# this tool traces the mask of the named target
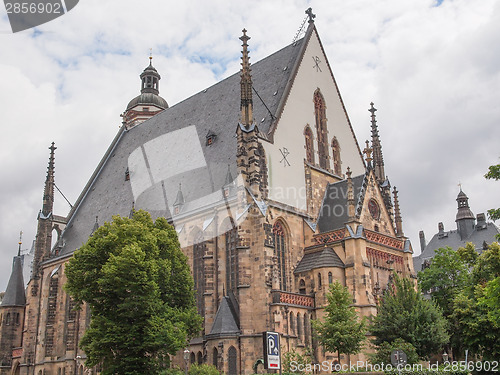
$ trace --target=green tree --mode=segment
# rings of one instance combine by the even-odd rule
[[[462,290],[467,284],[470,272],[467,265],[457,252],[449,247],[436,249],[435,255],[432,259],[429,267],[418,273],[418,279],[421,290],[427,291],[431,290],[431,296],[436,303],[442,310],[445,317],[450,316],[453,310],[452,303],[454,296]]]
[[[413,345],[421,358],[425,358],[432,354],[439,352],[448,341],[449,336],[446,330],[447,323],[440,309],[434,302],[424,299],[421,293],[416,290],[414,283],[409,279],[401,278],[395,274],[393,284],[384,292],[377,316],[373,317],[370,327],[371,333],[375,336],[374,344],[378,346],[385,342],[391,343],[399,338]]]
[[[497,281],[500,277],[500,244],[494,243],[479,256],[471,274],[471,281],[467,287],[454,298],[454,307],[453,318],[458,322],[465,346],[475,354],[480,356],[485,360],[497,360],[500,356],[500,325],[498,325],[498,312],[500,309],[500,302],[498,296],[498,289],[496,289]]]
[[[425,291],[429,291],[433,301],[439,306],[448,322],[448,328],[451,336],[450,341],[451,347],[454,354],[463,353],[463,343],[461,331],[457,321],[453,319],[454,299],[469,283],[471,273],[470,268],[476,261],[478,255],[472,243],[467,243],[466,247],[456,251],[448,247],[438,249],[428,268],[418,273],[419,287]]]
[[[361,349],[366,336],[366,324],[364,320],[359,321],[356,310],[352,305],[352,297],[347,288],[343,286],[337,281],[334,283],[330,284],[329,291],[327,295],[328,303],[325,308],[326,315],[323,320],[313,320],[312,325],[318,340],[327,351],[338,353],[339,362],[340,360],[340,354],[357,354]]]
[[[492,179],[497,181],[500,180],[500,164],[496,165],[493,165],[489,167],[489,171],[483,176],[487,179]],[[496,208],[498,209],[492,209],[488,210],[488,214],[491,220],[495,221],[496,220],[500,219],[500,208]]]
[[[186,258],[181,251],[175,230],[164,218],[158,218],[155,223],[146,211],[136,211],[132,219],[115,215],[112,222],[102,225],[80,249],[76,251],[66,268],[67,281],[66,290],[79,304],[86,302],[91,310],[91,322],[80,343],[87,356],[87,366],[103,363],[103,374],[158,374],[168,363],[169,354],[173,354],[185,345],[188,339],[201,329],[201,318],[197,313],[194,300],[193,281]]]

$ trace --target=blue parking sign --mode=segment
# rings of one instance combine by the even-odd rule
[[[273,332],[263,332],[264,360],[264,367],[267,369],[275,369],[279,370],[281,368],[280,357],[280,346],[279,333]]]

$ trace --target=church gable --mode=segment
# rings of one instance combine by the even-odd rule
[[[384,203],[384,197],[381,192],[379,185],[372,170],[370,170],[365,177],[366,177],[366,189],[364,194],[358,204],[361,209],[358,217],[364,228],[370,230],[395,237],[396,233],[394,227],[392,218],[392,212],[389,211]]]
[[[282,98],[275,122],[267,136],[271,142],[263,142],[269,166],[269,198],[306,211],[308,206],[306,191],[307,189],[304,168],[305,164],[321,172],[331,183],[344,178],[347,167],[350,167],[354,174],[364,173],[364,164],[361,153],[329,64],[314,24],[311,23],[304,39],[300,55],[297,59],[287,89]],[[317,208],[316,213],[310,212],[312,216],[317,216]]]

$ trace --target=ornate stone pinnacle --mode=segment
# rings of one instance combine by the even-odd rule
[[[372,158],[371,155],[373,150],[372,149],[369,145],[369,141],[367,139],[366,141],[366,146],[363,152],[366,156],[366,161],[369,166],[371,165]]]

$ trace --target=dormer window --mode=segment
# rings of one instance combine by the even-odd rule
[[[211,131],[209,131],[206,136],[206,144],[207,146],[211,146],[215,141],[217,136],[216,135],[216,134]]]

